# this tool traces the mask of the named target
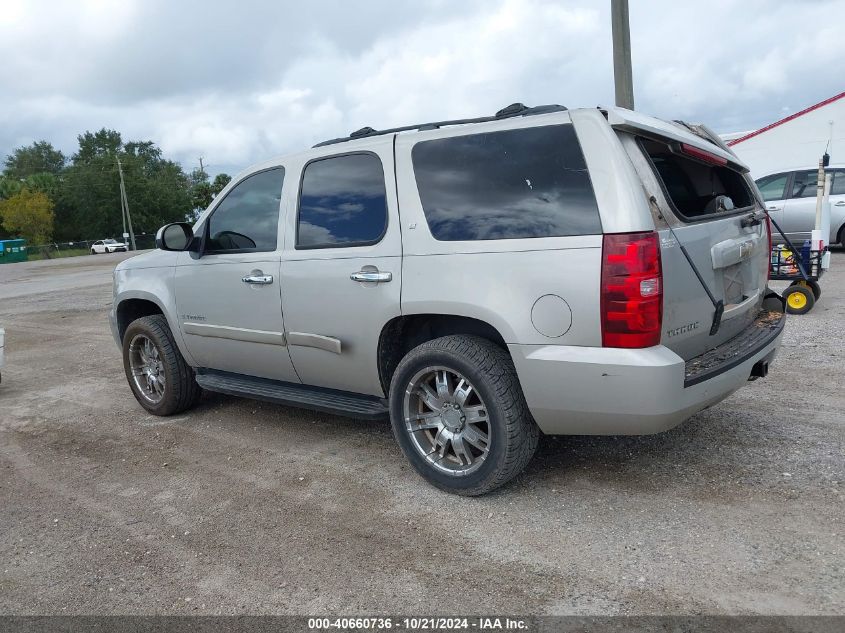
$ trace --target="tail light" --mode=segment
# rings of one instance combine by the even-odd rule
[[[661,338],[663,290],[659,240],[657,233],[652,231],[639,233],[605,234],[603,240],[601,289],[601,317],[602,343],[604,347],[641,348],[657,345]]]

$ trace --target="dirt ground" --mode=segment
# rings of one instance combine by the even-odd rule
[[[824,296],[809,315],[789,318],[782,350],[769,375],[672,431],[649,437],[545,438],[525,474],[499,492],[475,500],[450,496],[429,486],[405,463],[386,423],[370,423],[211,394],[191,413],[166,420],[148,415],[133,399],[107,324],[112,269],[124,254],[0,266],[0,327],[6,327],[6,362],[0,386],[0,614],[375,614],[699,614],[845,614],[845,331],[845,252],[833,252],[833,269],[822,281]]]

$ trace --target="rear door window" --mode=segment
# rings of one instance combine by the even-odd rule
[[[412,161],[421,202],[429,228],[435,239],[444,241],[509,239],[601,234],[601,225],[597,205],[585,161],[572,125],[564,124],[467,135],[419,142],[412,149]]]
[[[817,191],[818,170],[807,170],[794,172],[791,195],[792,198],[799,198],[816,197]]]
[[[385,233],[388,221],[384,170],[380,159],[373,153],[357,153],[318,159],[306,165],[302,179],[297,226],[297,249],[365,246],[379,242]]]
[[[665,192],[674,206],[681,219],[693,220],[718,214],[727,214],[753,205],[754,201],[753,194],[743,174],[727,166],[717,165],[680,154],[678,149],[667,143],[649,139],[641,139],[642,148],[650,159],[663,185]]]

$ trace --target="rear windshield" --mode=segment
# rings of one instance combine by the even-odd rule
[[[428,225],[435,239],[444,241],[509,239],[601,234],[601,226],[597,205],[583,154],[571,123],[458,136],[416,143],[412,151],[412,159],[420,198]]]
[[[754,203],[753,195],[743,175],[728,167],[708,164],[673,152],[669,145],[648,139],[642,139],[641,145],[651,160],[663,184],[665,192],[682,218],[691,219],[722,213],[727,215],[737,209],[748,207]]]

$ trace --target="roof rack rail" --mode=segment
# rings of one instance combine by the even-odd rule
[[[564,111],[568,109],[564,106],[553,104],[529,107],[521,103],[514,103],[499,110],[494,116],[449,120],[416,124],[380,130],[376,130],[371,127],[364,127],[351,133],[348,137],[342,137],[328,140],[315,144],[313,148],[346,142],[351,140],[414,130],[420,131],[437,129],[447,126],[474,123],[488,122],[520,116],[536,115]]]

